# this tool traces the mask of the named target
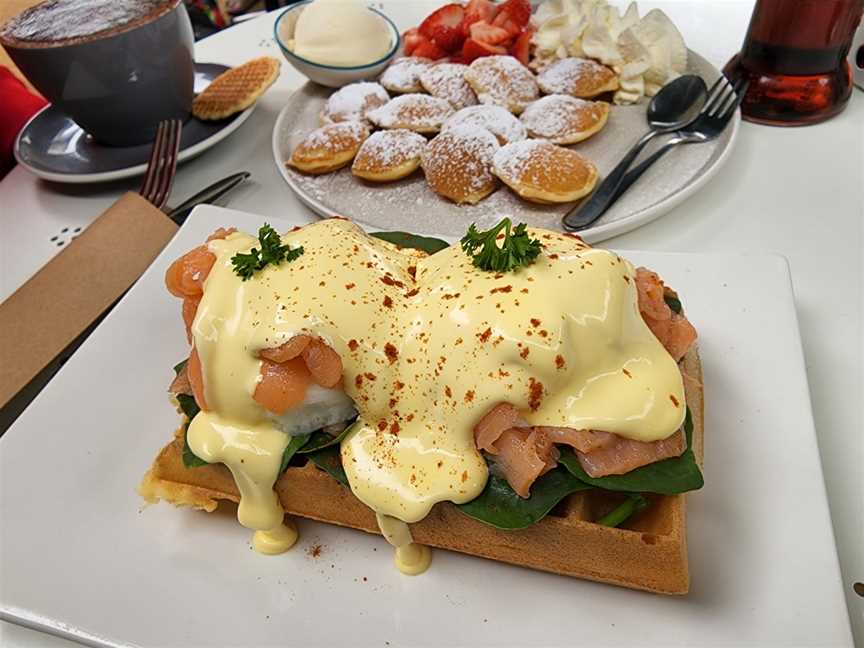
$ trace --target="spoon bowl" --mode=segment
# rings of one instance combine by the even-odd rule
[[[651,99],[647,111],[647,120],[652,131],[658,131],[677,130],[694,120],[699,113],[707,98],[707,87],[705,81],[697,75],[688,74],[679,77],[667,84]]]

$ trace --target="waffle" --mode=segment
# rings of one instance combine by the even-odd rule
[[[689,588],[686,537],[685,495],[649,496],[651,506],[626,522],[625,528],[610,528],[590,522],[609,512],[618,502],[617,496],[599,491],[585,491],[569,496],[537,524],[519,531],[501,531],[467,517],[450,503],[438,503],[424,520],[411,526],[412,536],[419,543],[544,571],[663,594],[685,595]],[[172,441],[162,449],[143,481],[140,492],[147,501],[165,500],[176,505],[190,506],[210,512],[216,509],[220,501],[239,501],[239,495],[230,472],[224,465],[210,465],[186,470],[182,460],[183,439],[180,430]],[[309,462],[301,467],[290,467],[279,479],[275,488],[286,513],[379,534],[374,513],[338,482]],[[694,421],[693,449],[700,462],[703,454],[703,411],[701,367],[697,349],[693,347],[682,361],[687,401]],[[381,560],[380,569],[391,569],[390,560]]]
[[[279,75],[280,61],[272,57],[260,57],[228,70],[216,77],[204,91],[194,99],[191,112],[196,118],[207,121],[224,119],[249,107],[270,87]]]

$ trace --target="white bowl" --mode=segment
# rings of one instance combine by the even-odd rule
[[[392,33],[393,43],[387,54],[382,58],[366,65],[347,67],[334,66],[317,63],[299,56],[288,49],[287,44],[293,37],[297,20],[301,12],[312,0],[307,0],[291,6],[278,17],[274,26],[274,37],[284,56],[295,69],[314,82],[325,86],[338,88],[353,82],[377,78],[395,56],[401,44],[401,36],[394,22],[381,12],[371,8],[368,9],[377,14],[387,22]]]

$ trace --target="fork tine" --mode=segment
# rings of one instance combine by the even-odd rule
[[[732,100],[724,108],[720,116],[721,119],[725,120],[729,119],[742,102],[746,95],[747,90],[749,86],[749,80],[741,79],[735,84]]]
[[[172,187],[177,165],[177,159],[182,129],[182,121],[175,119],[169,122],[162,152],[162,156],[157,183],[155,189],[153,204],[160,209],[164,207],[167,202]]]
[[[728,86],[729,88],[728,79],[722,74],[712,86],[709,91],[708,97],[701,111],[701,115],[709,115],[716,109],[726,93]]]
[[[139,191],[140,195],[149,201],[151,196],[158,171],[162,145],[165,137],[167,126],[167,122],[160,122],[157,128],[157,130],[141,189]]]

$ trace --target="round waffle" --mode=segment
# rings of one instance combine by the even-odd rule
[[[260,57],[228,70],[216,77],[203,92],[194,99],[192,106],[192,114],[197,118],[203,120],[220,120],[242,111],[250,106],[269,88],[279,75],[280,61],[272,57]]]
[[[367,118],[374,124],[382,128],[396,129],[401,128],[421,133],[437,133],[445,120],[453,113],[453,109],[449,102],[439,98],[421,94],[405,94],[392,99],[386,104],[367,113]]]
[[[515,114],[521,113],[528,104],[537,99],[539,95],[537,83],[531,71],[512,56],[497,55],[478,58],[471,63],[465,77],[475,92],[480,103],[502,106]]]
[[[347,121],[364,121],[368,111],[386,104],[390,99],[388,93],[380,84],[372,82],[357,82],[345,86],[330,96],[321,114],[321,123],[323,124]]]
[[[387,182],[403,178],[414,172],[420,165],[421,154],[427,142],[423,136],[405,129],[396,129],[375,132],[363,142],[354,160],[351,170],[354,175],[374,182]]]
[[[430,59],[422,57],[403,57],[395,60],[383,73],[379,81],[384,88],[395,93],[406,93],[423,92],[419,77],[422,72],[434,62]]]
[[[475,204],[493,192],[497,186],[497,182],[492,172],[492,159],[499,147],[496,138],[486,129],[474,126],[460,125],[451,128],[437,136],[427,144],[421,156],[421,164],[430,187],[437,193],[457,203],[466,203]]]
[[[526,129],[520,120],[507,110],[499,106],[487,105],[478,105],[461,109],[446,120],[442,127],[442,133],[456,126],[463,125],[484,128],[493,134],[501,145],[526,139]]]
[[[462,64],[442,63],[432,66],[428,66],[420,73],[419,80],[424,90],[433,96],[446,100],[457,110],[477,104],[477,98],[471,87],[465,79],[465,73],[469,67]]]
[[[581,98],[590,98],[595,97],[605,92],[614,91],[619,88],[618,78],[613,70],[592,60],[571,57],[555,61],[540,71],[536,81],[539,86],[546,94],[565,94]]]
[[[340,122],[323,126],[309,133],[294,150],[288,164],[303,172],[311,174],[321,174],[334,171],[350,163],[357,153],[361,145],[369,137],[369,129],[363,122]]]
[[[544,140],[526,140],[501,147],[493,157],[494,174],[520,196],[527,200],[541,204],[571,202],[589,193],[596,183],[598,176],[597,170],[594,165],[572,150],[561,147]]]
[[[531,137],[545,139],[557,144],[572,144],[586,139],[601,130],[607,122],[610,110],[609,103],[588,101],[567,95],[548,95],[530,104],[519,118]]]

